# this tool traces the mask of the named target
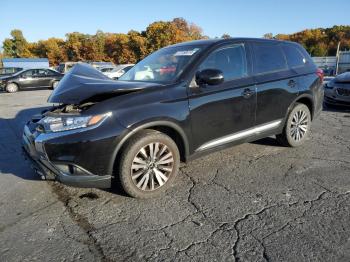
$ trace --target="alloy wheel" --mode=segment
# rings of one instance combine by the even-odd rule
[[[293,116],[291,123],[290,130],[290,134],[292,138],[296,141],[300,141],[305,135],[308,129],[308,116],[306,112],[302,110],[298,110]]]
[[[18,88],[16,84],[15,84],[12,83],[8,84],[6,88],[7,92],[12,93],[17,92]]]
[[[57,89],[55,88],[57,87],[59,82],[57,81],[53,82],[53,86],[52,84],[53,89]]]
[[[174,166],[174,159],[173,154],[167,145],[157,142],[148,144],[141,148],[134,158],[131,167],[131,176],[132,180],[137,187],[141,190],[146,191],[152,191],[157,189],[161,187],[168,181],[169,177],[173,170]]]

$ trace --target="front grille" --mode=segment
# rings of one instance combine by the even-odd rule
[[[336,90],[338,94],[338,95],[345,96],[350,96],[350,89],[338,88]]]

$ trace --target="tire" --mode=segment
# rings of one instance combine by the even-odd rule
[[[7,87],[5,88],[8,93],[14,93],[18,91],[18,89],[19,89],[17,84],[15,83],[9,83],[5,86]]]
[[[130,139],[130,140],[123,149],[118,171],[120,183],[126,193],[132,197],[144,199],[154,197],[160,194],[170,187],[178,173],[180,161],[180,157],[178,148],[175,142],[168,136],[160,132],[152,130],[144,130]],[[150,158],[152,154],[154,159]]]
[[[59,81],[53,81],[51,88],[53,90],[56,88],[59,83]]]
[[[276,134],[276,138],[279,143],[284,146],[295,147],[299,146],[303,144],[307,138],[310,132],[311,124],[311,114],[309,108],[304,104],[300,103],[296,103],[294,107],[288,116],[288,118],[281,134],[277,135]]]

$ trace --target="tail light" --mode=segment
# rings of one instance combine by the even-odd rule
[[[316,73],[319,77],[321,81],[322,83],[324,78],[324,73],[322,69],[318,68],[316,71]]]

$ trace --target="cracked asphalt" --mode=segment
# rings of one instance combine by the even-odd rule
[[[28,118],[44,109],[49,90],[19,92],[15,94],[0,93],[0,261],[228,261],[350,261],[350,111],[342,108],[326,108],[319,118],[313,122],[312,133],[308,141],[300,148],[279,147],[272,137],[238,146],[206,156],[183,165],[173,187],[160,198],[148,200],[138,200],[127,197],[118,189],[106,191],[95,189],[81,189],[64,186],[59,183],[39,180],[21,154],[20,141],[23,126]]]

